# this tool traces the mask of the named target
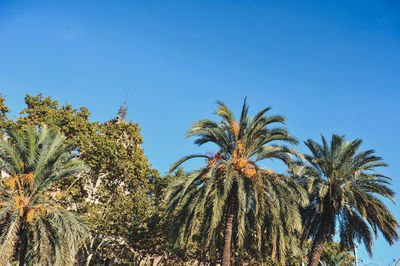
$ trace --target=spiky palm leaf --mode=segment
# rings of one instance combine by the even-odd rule
[[[5,265],[13,255],[19,261],[20,265],[70,265],[79,244],[87,232],[86,226],[78,216],[56,204],[55,198],[56,190],[55,184],[62,179],[77,174],[88,169],[82,161],[71,155],[72,147],[64,143],[65,137],[57,132],[50,131],[43,125],[38,132],[34,127],[28,127],[21,131],[10,131],[8,140],[0,140],[0,169],[8,175],[0,181],[0,265]]]
[[[362,141],[358,139],[347,143],[344,136],[333,135],[329,145],[322,135],[322,145],[310,139],[305,142],[312,154],[305,156],[311,167],[304,168],[304,176],[308,177],[311,182],[311,203],[304,213],[306,227],[305,236],[314,238],[311,256],[310,265],[316,265],[324,242],[332,238],[338,225],[342,246],[350,251],[354,246],[354,241],[363,242],[368,252],[372,255],[372,232],[377,238],[379,230],[391,245],[399,238],[397,231],[398,223],[380,198],[386,198],[393,201],[394,193],[388,186],[391,179],[377,172],[376,167],[388,166],[380,157],[375,156],[373,150],[358,152]]]
[[[204,247],[211,247],[212,251],[216,252],[216,246],[221,243],[221,231],[227,229],[229,223],[233,224],[234,242],[238,248],[243,247],[246,235],[253,231],[257,240],[258,248],[261,249],[263,239],[267,239],[272,231],[283,241],[283,234],[291,230],[297,230],[301,225],[301,221],[296,204],[306,204],[308,199],[304,190],[294,182],[286,177],[259,166],[258,162],[267,159],[278,159],[287,164],[291,164],[293,155],[301,157],[299,153],[285,146],[276,144],[285,142],[296,145],[296,140],[290,136],[286,129],[272,126],[277,123],[284,123],[285,119],[281,116],[265,116],[270,107],[263,109],[253,117],[249,118],[248,113],[248,107],[245,100],[241,113],[240,120],[236,121],[234,115],[222,102],[218,102],[219,107],[215,113],[221,117],[220,123],[208,120],[201,120],[193,124],[185,137],[198,136],[194,143],[200,146],[206,143],[213,143],[217,145],[219,150],[216,154],[208,155],[199,154],[187,156],[178,161],[171,167],[170,171],[174,170],[187,160],[194,158],[205,158],[207,163],[205,167],[191,172],[182,178],[177,180],[169,187],[166,197],[168,201],[167,213],[177,213],[176,226],[176,246],[183,246],[191,242],[193,235]],[[280,250],[279,255],[284,259],[285,250]],[[288,245],[277,245],[283,249]],[[233,221],[229,222],[229,216],[233,217]],[[288,224],[290,225],[286,230],[283,226]],[[290,200],[285,200],[290,196],[294,197]],[[286,216],[282,222],[281,215]],[[225,242],[227,236],[224,232]]]

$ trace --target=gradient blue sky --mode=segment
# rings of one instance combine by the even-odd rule
[[[95,1],[16,1],[0,0],[0,93],[6,96],[6,103],[16,116],[24,105],[23,100],[26,93],[35,95],[41,93],[77,107],[84,105],[92,111],[92,120],[106,121],[114,117],[128,90],[128,119],[139,123],[142,129],[145,152],[154,167],[165,173],[172,162],[185,155],[199,151],[184,135],[191,124],[198,119],[212,118],[216,100],[221,100],[238,112],[246,95],[252,112],[267,106],[273,106],[273,112],[285,115],[288,119],[288,129],[301,141],[311,138],[319,139],[320,133],[329,136],[333,133],[344,134],[350,139],[360,138],[364,140],[363,149],[375,149],[391,166],[381,171],[393,178],[393,190],[400,192],[398,148],[397,138],[400,129],[398,105],[400,93],[400,1],[390,0],[336,1]],[[359,252],[364,264],[387,265],[396,257],[400,256],[400,244],[390,247],[381,239],[375,242],[373,259],[368,258],[361,248]],[[396,217],[400,218],[400,207],[389,204]],[[200,161],[189,164],[187,168],[199,166]],[[307,151],[302,142],[297,149]],[[211,146],[199,150],[214,151]],[[400,202],[399,194],[395,201]]]

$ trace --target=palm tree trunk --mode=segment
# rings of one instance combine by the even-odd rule
[[[328,207],[329,203],[328,204],[329,200],[325,200],[325,206],[327,206],[323,214],[322,213],[321,221],[320,225],[319,225],[317,233],[314,239],[310,255],[309,266],[317,266],[319,262],[319,260],[323,250],[323,247],[329,234],[330,227],[332,222],[334,219],[334,213],[332,205]]]
[[[28,242],[27,244],[28,239],[27,238],[27,234],[26,225],[23,223],[20,228],[20,242],[21,246],[20,247],[19,266],[24,266],[25,264],[25,260],[27,252]]]
[[[321,224],[320,228],[319,229],[313,242],[313,243],[310,255],[310,260],[308,265],[311,266],[317,266],[319,262],[320,257],[322,253],[323,247],[325,243],[327,235],[326,232],[328,231],[323,227],[326,227],[326,225]]]
[[[230,212],[227,217],[225,228],[224,237],[224,243],[222,261],[222,266],[230,266],[231,264],[231,248],[232,240],[233,222],[234,216],[233,211],[231,206],[230,208]]]

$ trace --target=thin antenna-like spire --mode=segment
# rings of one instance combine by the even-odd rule
[[[130,90],[128,89],[123,105],[121,105],[120,109],[119,107],[118,115],[120,119],[124,120],[127,114],[128,108],[127,104],[126,104],[128,96]]]

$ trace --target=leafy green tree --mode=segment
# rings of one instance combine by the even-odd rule
[[[123,122],[119,123],[108,123],[99,127],[98,133],[91,138],[90,142],[81,145],[81,158],[87,162],[93,169],[91,175],[86,178],[86,185],[89,201],[85,201],[85,205],[92,228],[104,243],[102,246],[107,250],[106,258],[115,259],[115,250],[119,250],[121,254],[126,254],[124,259],[116,260],[122,263],[130,261],[133,257],[137,257],[143,247],[138,244],[137,236],[147,229],[147,220],[156,212],[155,201],[157,197],[157,188],[159,177],[158,171],[152,169],[140,146],[142,138],[139,134],[139,126],[130,122]]]
[[[8,132],[9,140],[0,140],[0,168],[7,176],[1,179],[0,194],[0,264],[5,265],[13,255],[19,261],[19,265],[70,265],[81,242],[87,233],[87,227],[77,215],[63,208],[57,203],[56,196],[59,192],[56,183],[70,176],[76,176],[89,168],[72,154],[72,146],[64,143],[65,137],[57,132],[48,130],[44,125],[39,131],[32,127],[28,127],[23,131],[13,130]]]
[[[60,191],[60,203],[77,211],[87,219],[90,230],[90,236],[79,257],[81,264],[106,262],[106,261],[122,263],[127,262],[143,253],[142,249],[149,251],[154,251],[148,246],[144,246],[142,241],[138,241],[138,237],[148,231],[147,220],[160,210],[155,205],[160,197],[162,184],[165,180],[160,177],[158,171],[152,168],[147,159],[141,146],[143,139],[140,134],[140,128],[138,124],[125,121],[119,116],[115,119],[104,123],[90,121],[90,113],[86,107],[74,108],[70,105],[60,105],[58,101],[40,94],[36,96],[26,95],[25,99],[26,107],[21,111],[21,115],[14,121],[8,120],[7,128],[23,128],[30,125],[46,124],[50,128],[62,132],[66,137],[66,142],[74,147],[78,154],[79,158],[91,167],[91,171],[76,177],[65,179],[58,183]]]
[[[372,255],[372,231],[376,238],[379,230],[390,245],[399,238],[397,231],[398,223],[380,198],[386,198],[393,201],[394,193],[388,186],[391,179],[377,172],[376,168],[387,166],[381,157],[375,156],[373,150],[357,152],[362,141],[358,139],[347,143],[343,136],[333,135],[330,144],[322,136],[322,145],[310,139],[305,142],[312,154],[304,156],[311,166],[303,168],[303,175],[311,180],[311,203],[304,211],[305,223],[305,236],[314,238],[310,256],[309,266],[317,266],[325,243],[332,239],[337,225],[339,229],[340,243],[343,248],[351,251],[354,247],[354,241],[363,242],[368,252]]]
[[[8,125],[9,121],[9,119],[7,116],[8,111],[9,113],[9,109],[5,104],[5,99],[0,93],[0,137],[4,136],[4,128]]]
[[[167,211],[168,215],[175,215],[175,239],[176,247],[186,247],[195,242],[200,242],[203,248],[209,248],[212,257],[218,247],[223,245],[222,256],[222,265],[230,265],[232,259],[231,248],[233,242],[238,251],[243,247],[247,237],[251,232],[257,241],[257,249],[261,250],[264,232],[272,230],[276,237],[274,245],[283,239],[284,230],[282,224],[290,225],[288,229],[301,227],[301,220],[298,210],[298,205],[291,207],[292,202],[307,204],[307,196],[301,186],[285,177],[259,165],[259,162],[268,159],[277,159],[287,164],[291,163],[293,154],[300,156],[296,151],[280,144],[284,143],[297,144],[285,128],[271,126],[284,123],[285,119],[281,116],[265,116],[270,107],[263,109],[253,117],[249,118],[247,105],[245,100],[241,113],[240,120],[236,121],[234,115],[222,102],[218,102],[219,107],[215,113],[221,117],[220,123],[208,120],[201,120],[193,124],[185,137],[198,136],[194,143],[200,145],[207,143],[217,144],[218,150],[216,154],[209,155],[197,154],[184,157],[177,162],[171,167],[171,172],[186,161],[193,158],[206,158],[206,166],[189,173],[182,178],[178,179],[169,187],[166,197],[168,202]],[[286,214],[293,214],[290,218],[292,223],[280,223],[284,207],[290,207]],[[287,195],[292,196],[292,201],[285,201]],[[278,245],[282,250],[287,246]]]
[[[89,147],[91,140],[95,137],[99,127],[98,123],[89,122],[90,113],[85,106],[75,110],[71,105],[67,105],[60,106],[57,100],[54,100],[49,97],[45,97],[41,94],[33,96],[27,94],[25,98],[26,107],[20,112],[20,116],[14,120],[9,120],[5,128],[20,129],[30,126],[46,125],[50,129],[59,131],[66,137],[65,142],[73,146],[74,150],[78,152],[79,158],[81,159],[95,171],[96,169],[89,161],[82,157],[84,151],[83,147]],[[78,210],[77,204],[84,201],[88,195],[84,188],[88,176],[94,176],[89,173],[78,177],[63,179],[59,185],[63,192],[61,197],[69,200],[64,204],[74,205],[74,209]]]
[[[40,125],[45,124],[51,129],[59,130],[61,132],[66,136],[66,142],[73,143],[79,151],[81,145],[88,142],[90,137],[94,135],[98,129],[98,123],[93,123],[89,121],[90,113],[86,107],[80,107],[79,109],[75,109],[70,105],[68,104],[60,106],[57,100],[53,100],[49,97],[45,97],[41,94],[33,96],[27,94],[25,98],[25,103],[27,107],[22,110],[19,116],[14,123],[11,120],[9,127],[14,127],[21,128],[27,125]]]

